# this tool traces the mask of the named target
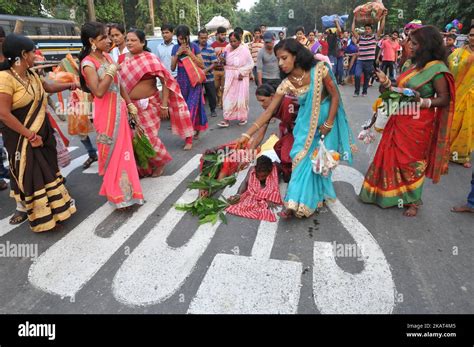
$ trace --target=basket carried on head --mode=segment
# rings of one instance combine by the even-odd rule
[[[382,2],[376,1],[378,2],[368,2],[355,8],[353,12],[357,23],[364,24],[374,24],[380,21],[382,17],[383,13],[386,9]]]

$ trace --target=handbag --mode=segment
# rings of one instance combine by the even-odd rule
[[[206,76],[203,70],[196,65],[190,57],[187,56],[181,59],[182,63],[190,81],[191,86],[194,87],[199,84],[203,84],[206,80]]]

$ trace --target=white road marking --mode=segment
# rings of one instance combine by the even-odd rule
[[[65,168],[61,169],[61,174],[62,172],[63,177],[67,177],[70,173],[78,167],[82,166],[82,163],[88,158],[87,154],[72,160],[70,164]],[[26,222],[20,223],[21,224],[11,225],[9,222],[11,216],[6,217],[0,220],[0,237],[5,235],[14,229]],[[79,147],[68,147],[70,153]]]
[[[40,256],[31,267],[29,273],[29,280],[35,287],[46,292],[59,295],[63,297],[73,297],[97,272],[123,244],[146,220],[190,173],[198,167],[200,155],[196,155],[178,171],[174,175],[142,180],[142,188],[147,202],[142,206],[108,238],[99,237],[94,232],[97,226],[115,210],[108,202],[98,209]]]
[[[225,254],[217,254],[214,259],[188,309],[188,313],[197,314],[296,314],[300,296],[301,283],[302,263],[290,261],[270,259],[270,257],[279,223],[278,215],[276,223],[262,221],[259,226],[250,257]],[[287,184],[283,184],[280,190],[286,191]]]
[[[220,220],[214,225],[208,223],[200,226],[189,241],[184,245],[178,248],[172,248],[167,243],[167,239],[185,213],[171,208],[162,219],[149,233],[124,262],[118,271],[113,281],[113,295],[121,302],[128,305],[140,306],[156,304],[164,301],[177,292],[184,282],[192,273],[199,259],[207,248],[221,222]],[[246,175],[247,170],[239,173],[237,181],[232,187],[227,187],[222,195],[227,197],[235,194]],[[196,191],[187,190],[177,203],[187,203],[193,201],[196,197]]]
[[[387,314],[392,312],[395,304],[395,287],[389,265],[382,250],[370,232],[344,207],[340,200],[328,204],[330,209],[343,225],[361,251],[364,258],[364,268],[361,273],[351,274],[344,271],[337,265],[333,251],[333,244],[326,242],[315,242],[313,253],[313,291],[315,303],[322,314]],[[333,181],[343,181],[351,183],[358,194],[364,177],[355,169],[345,166],[339,166],[333,177]]]
[[[249,257],[225,254],[217,254],[214,259],[196,295],[191,303],[187,313],[196,314],[296,314],[300,296],[302,264],[297,262]]]

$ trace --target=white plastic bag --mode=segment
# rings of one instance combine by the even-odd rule
[[[68,166],[70,164],[71,160],[71,154],[70,154],[61,137],[57,131],[54,131],[53,135],[54,135],[56,142],[57,158],[59,167],[63,168]]]
[[[330,151],[324,146],[323,136],[319,144],[320,144],[319,148],[316,154],[312,160],[312,168],[314,173],[321,175],[325,177],[329,176],[330,172],[336,168],[339,162],[338,160],[335,160],[333,154],[335,154],[335,151]]]

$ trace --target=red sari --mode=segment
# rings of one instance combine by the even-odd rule
[[[412,67],[400,76],[397,82],[399,87],[407,87],[419,91],[422,98],[433,97],[434,93],[433,81],[443,75],[448,82],[451,99],[448,108],[437,108],[421,109],[419,113],[403,114],[396,114],[391,116],[383,132],[382,138],[374,158],[365,177],[360,196],[361,200],[367,203],[374,203],[382,207],[420,205],[423,185],[425,176],[432,179],[433,183],[439,182],[441,175],[446,174],[448,170],[449,152],[449,135],[452,122],[454,107],[454,80],[444,62],[435,61],[428,63],[422,70]]]

